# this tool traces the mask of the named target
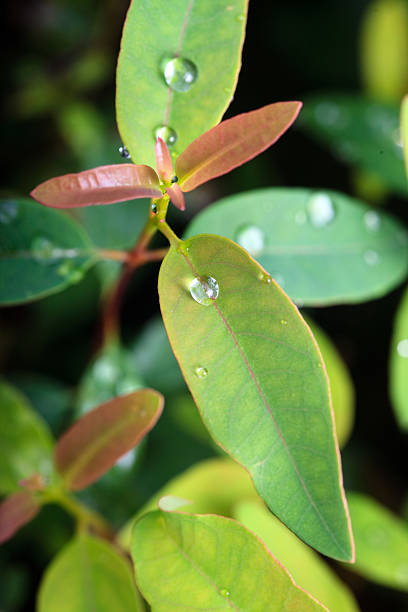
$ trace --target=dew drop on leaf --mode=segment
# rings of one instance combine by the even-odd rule
[[[404,358],[408,358],[408,338],[402,340],[398,342],[397,347],[397,351],[399,355],[400,356]]]
[[[208,370],[205,368],[201,366],[200,366],[195,369],[195,374],[198,378],[202,379],[206,377],[208,374]]]
[[[376,231],[380,228],[381,222],[380,216],[374,211],[369,211],[364,214],[364,223],[367,229],[371,231]]]
[[[38,262],[43,263],[53,263],[60,255],[61,249],[57,248],[53,242],[47,238],[43,236],[38,236],[33,239],[31,243],[30,248],[33,254],[34,259]]]
[[[366,250],[364,254],[364,258],[365,262],[369,265],[373,265],[377,264],[379,260],[379,256],[377,252],[373,250]]]
[[[308,215],[310,223],[315,227],[320,228],[328,225],[335,219],[335,207],[329,195],[324,193],[315,193],[310,196],[307,205]]]
[[[284,319],[281,319],[280,323],[283,325],[287,325],[288,323],[288,321]]]
[[[176,142],[178,137],[176,131],[172,128],[168,126],[158,126],[154,132],[154,139],[160,138],[169,146],[173,146]]]
[[[124,158],[126,159],[130,159],[131,158],[130,154],[128,150],[124,145],[120,146],[118,150],[120,155]]]
[[[194,63],[185,58],[180,57],[176,57],[171,59],[166,59],[163,63],[163,73],[164,79],[168,86],[178,92],[187,92],[197,79],[198,75],[198,70]]]
[[[263,231],[259,227],[250,224],[246,224],[239,227],[236,233],[236,242],[245,249],[252,255],[256,255],[260,253],[264,247],[265,241],[265,237]]]
[[[259,280],[266,284],[271,284],[272,282],[272,278],[269,274],[261,272],[260,272],[258,276]]]
[[[219,292],[219,287],[218,283],[215,278],[211,277],[202,277],[200,278],[195,278],[191,281],[189,289],[190,289],[190,293],[194,300],[199,304],[207,306],[211,305],[213,300],[217,299]]]
[[[18,214],[18,204],[12,201],[5,201],[0,203],[0,224],[8,224],[12,222],[17,218]]]
[[[230,597],[230,592],[226,589],[221,589],[221,591],[220,592],[222,596],[226,597]]]

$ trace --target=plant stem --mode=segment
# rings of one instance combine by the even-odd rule
[[[114,536],[113,530],[104,518],[96,512],[90,509],[73,497],[59,489],[46,492],[44,498],[44,503],[57,503],[76,519],[78,530],[89,530],[105,538],[112,540]]]
[[[177,248],[182,242],[167,223],[166,221],[160,219],[159,223],[158,228],[161,233],[168,239],[171,245]]]
[[[117,250],[97,249],[96,254],[102,259],[106,260],[117,261],[125,263],[129,261],[129,253],[126,251]]]

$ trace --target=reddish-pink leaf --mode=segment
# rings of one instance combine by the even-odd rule
[[[176,160],[176,174],[179,178],[180,186],[183,191],[190,191],[201,184],[226,173],[248,161],[272,145],[290,126],[296,118],[303,103],[297,101],[275,103],[254,111],[242,114],[222,122],[193,141]]]
[[[56,445],[55,454],[55,463],[64,480],[67,487],[73,490],[79,490],[89,485],[103,475],[107,470],[111,468],[120,457],[134,447],[156,423],[162,411],[164,400],[161,394],[151,389],[142,389],[130,394],[113,399],[99,406],[74,423],[60,439]]]
[[[185,205],[184,196],[178,184],[174,183],[171,187],[166,189],[166,191],[174,205],[181,210],[185,210]]]
[[[156,153],[157,171],[160,178],[164,181],[170,181],[173,176],[173,166],[170,154],[168,148],[166,144],[161,138],[157,138],[156,145]]]
[[[109,204],[139,198],[157,198],[162,196],[159,183],[159,179],[155,171],[150,167],[145,165],[123,164],[102,166],[75,174],[69,174],[47,180],[35,188],[31,193],[32,197],[44,205],[57,208],[65,208]]]
[[[26,491],[19,491],[8,496],[0,505],[0,544],[9,539],[23,526],[34,518],[38,513],[41,506],[30,492]]]

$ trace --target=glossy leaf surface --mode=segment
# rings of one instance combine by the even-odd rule
[[[226,173],[248,161],[262,152],[278,140],[283,133],[289,128],[296,118],[301,108],[301,102],[277,102],[248,113],[244,113],[222,122],[210,130],[200,136],[183,151],[176,161],[176,174],[179,178],[180,186],[183,191],[190,191],[201,184]]]
[[[32,520],[38,513],[40,509],[40,505],[36,501],[32,493],[24,491],[19,491],[12,494],[0,503],[0,544],[8,540],[23,526]]]
[[[206,231],[233,239],[250,252],[294,301],[306,305],[323,305],[364,301],[384,294],[404,279],[408,271],[408,235],[403,226],[385,214],[371,209],[359,201],[337,192],[305,189],[283,189],[277,188],[253,191],[226,198],[207,208],[194,219],[187,229],[187,237]]]
[[[285,570],[254,535],[237,522],[215,515],[196,515],[155,511],[142,517],[135,525],[132,543],[132,557],[134,562],[137,582],[144,596],[152,607],[153,612],[172,612],[200,610],[249,610],[256,612],[271,610],[289,611],[294,610],[311,611],[324,609],[304,591],[298,588]]]
[[[202,234],[183,243],[179,251],[172,247],[163,262],[159,277],[159,295],[164,322],[175,354],[205,423],[215,441],[249,471],[259,492],[273,512],[303,539],[327,555],[346,560],[352,558],[352,546],[340,473],[339,455],[333,432],[333,425],[327,378],[321,357],[311,333],[294,305],[257,263],[239,246],[224,238]]]
[[[408,289],[404,294],[396,315],[395,324],[391,346],[390,365],[390,392],[396,417],[401,428],[408,431]]]
[[[87,269],[95,260],[93,248],[88,238],[81,228],[71,219],[61,212],[44,208],[32,200],[20,198],[0,201],[0,304],[11,304],[28,302],[62,290],[81,279]]]
[[[171,145],[172,152],[181,152],[198,136],[219,122],[231,99],[236,85],[246,21],[247,0],[238,0],[232,4],[229,0],[181,0],[171,5],[171,16],[168,11],[168,5],[161,0],[154,0],[146,3],[141,0],[133,0],[127,15],[120,51],[117,74],[117,120],[122,139],[129,151],[134,162],[147,163],[155,167],[154,150],[157,129],[163,127],[171,136],[167,143]],[[168,61],[176,57],[193,63],[196,72],[190,70],[190,88],[186,91],[178,91],[169,87],[164,77],[164,70]]]
[[[353,493],[347,495],[355,538],[356,552],[356,561],[354,566],[347,566],[370,580],[389,587],[408,591],[408,529],[407,524],[374,499],[362,494]]]
[[[332,612],[357,612],[359,608],[352,594],[347,587],[318,555],[301,541],[267,510],[263,504],[255,500],[249,500],[238,503],[234,509],[233,516],[246,527],[252,531],[260,538],[275,557],[290,573],[294,581],[300,586],[312,594]]]
[[[52,455],[53,441],[47,425],[42,419],[31,407],[23,395],[5,382],[0,382],[0,468],[0,494],[19,490],[18,482],[29,477],[35,472],[39,473],[47,479],[52,472]]]
[[[65,175],[47,180],[35,188],[31,193],[32,197],[44,205],[56,208],[70,208],[94,205],[110,204],[140,198],[156,198],[162,195],[159,185],[159,180],[154,170],[147,165],[121,164],[98,167],[78,173]]]
[[[60,439],[57,444],[55,454],[56,465],[64,480],[67,487],[73,490],[78,490],[87,486],[96,480],[117,462],[119,458],[134,447],[155,424],[161,413],[163,405],[163,399],[160,394],[150,389],[144,389],[127,395],[113,399],[101,405],[78,420],[72,426]]]
[[[130,565],[118,552],[116,548],[104,540],[100,540],[88,535],[81,535],[66,546],[52,562],[46,571],[41,585],[38,597],[38,612],[91,612],[143,612],[145,608],[136,589]]]
[[[407,190],[399,131],[398,105],[383,104],[354,96],[331,96],[327,95],[309,99],[305,103],[299,124],[319,141],[328,147],[338,158],[346,163],[377,174],[389,188],[405,195]]]
[[[402,101],[401,110],[401,135],[403,146],[404,156],[405,160],[406,172],[408,178],[408,95],[406,95]]]

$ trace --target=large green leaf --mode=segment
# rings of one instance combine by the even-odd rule
[[[259,537],[278,560],[290,573],[297,584],[311,593],[332,612],[357,612],[359,608],[351,592],[346,586],[320,557],[311,549],[302,542],[291,532],[257,500],[247,500],[237,504],[233,512],[233,516]]]
[[[406,195],[407,189],[399,130],[398,105],[384,104],[356,96],[343,94],[338,96],[328,95],[320,96],[306,100],[299,122],[304,128],[325,145],[344,162],[376,174],[393,190]]]
[[[403,429],[408,430],[408,288],[405,292],[397,312],[391,347],[390,366],[390,392],[396,417],[399,424]]]
[[[386,214],[374,211],[360,202],[338,192],[273,188],[253,191],[229,197],[206,209],[193,220],[186,232],[187,237],[204,232],[215,233],[235,240],[249,251],[295,301],[303,304],[322,305],[346,302],[358,302],[382,295],[400,282],[408,272],[408,235],[404,228]]]
[[[157,128],[167,128],[158,133],[176,151],[180,153],[198,136],[219,122],[232,97],[236,84],[245,29],[247,0],[237,0],[233,3],[228,0],[179,0],[170,4],[164,0],[133,0],[127,15],[119,58],[117,76],[117,121],[122,138],[134,161],[155,166],[154,148]],[[167,65],[166,76],[173,84],[172,89],[167,84],[163,73]],[[173,66],[178,71],[172,76],[169,71]],[[178,91],[181,87],[188,90]]]
[[[204,421],[215,441],[249,471],[259,492],[274,513],[303,539],[327,555],[346,560],[352,559],[352,544],[341,480],[339,453],[334,436],[327,377],[320,353],[310,331],[296,308],[271,278],[242,248],[227,239],[203,234],[182,243],[178,249],[172,246],[163,262],[159,277],[159,295],[164,322],[175,354]]]
[[[254,612],[264,612],[268,610],[292,611],[299,610],[303,612],[324,609],[320,604],[297,586],[285,570],[254,535],[237,522],[220,516],[183,514],[157,511],[144,515],[135,525],[132,543],[132,555],[138,584],[144,596],[152,607],[152,612],[174,612],[200,610],[250,610]]]
[[[41,585],[38,597],[38,612],[120,612],[143,612],[144,606],[135,586],[130,565],[117,551],[111,544],[87,535],[81,535],[66,546],[53,561],[46,571]]]
[[[401,106],[401,116],[400,120],[401,126],[401,135],[403,146],[407,178],[408,176],[408,95],[406,95],[403,100]]]
[[[91,243],[81,228],[70,218],[59,211],[46,208],[28,199],[19,198],[0,201],[0,303],[9,304],[31,301],[62,290],[81,279],[85,271],[96,259]]]
[[[355,537],[356,553],[356,560],[354,566],[347,566],[368,579],[383,585],[402,590],[408,591],[408,528],[405,522],[393,514],[386,508],[382,506],[375,500],[365,495],[355,493],[346,494],[349,502],[350,512]]]
[[[5,382],[0,382],[0,494],[18,490],[18,482],[29,477],[35,472],[40,474],[47,479],[52,474],[52,454],[53,442],[47,426],[40,416],[32,409],[23,395]]]

